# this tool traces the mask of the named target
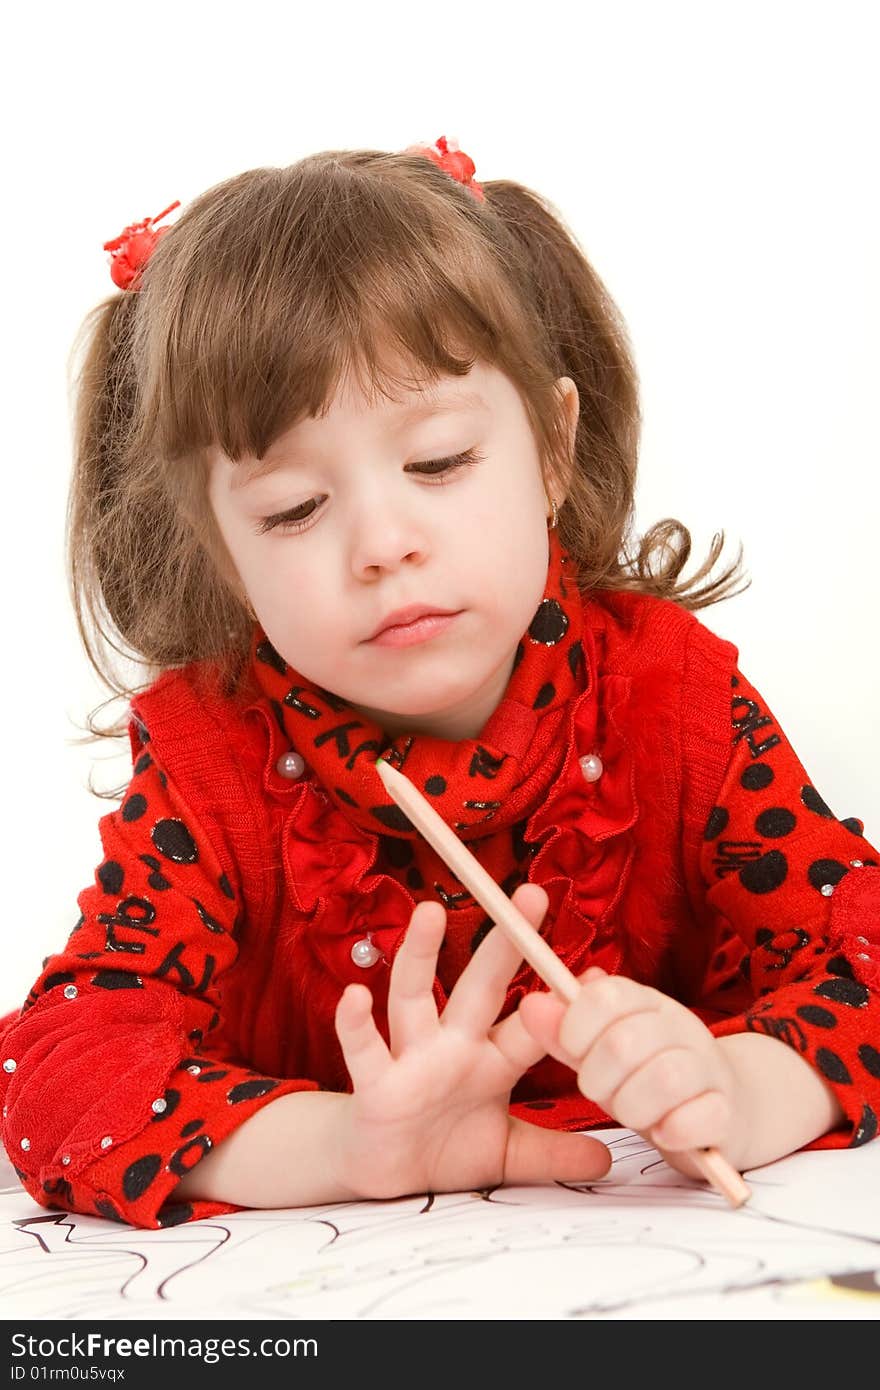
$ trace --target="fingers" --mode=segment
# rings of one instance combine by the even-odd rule
[[[411,917],[409,926],[393,962],[389,987],[388,1006],[389,1032],[392,1056],[398,1056],[404,1049],[428,1037],[438,1027],[438,1015],[433,989],[437,966],[437,957],[446,927],[446,912],[441,903],[425,901],[417,905]]]
[[[521,1001],[518,1012],[525,1030],[552,1056],[576,1069],[580,1092],[599,1104],[622,1125],[647,1135],[670,1151],[719,1144],[725,1135],[732,1107],[716,1043],[699,1019],[660,992],[627,979],[589,971],[581,978],[582,988],[576,1000],[567,1007],[548,994],[532,994]]]
[[[643,1066],[659,1054],[664,1053],[677,1042],[668,1019],[659,1008],[641,1012],[629,1013],[611,1023],[599,1036],[579,1065],[574,1063],[578,1074],[578,1084],[582,1092],[604,1105],[625,1092],[620,1089]]]
[[[525,995],[520,1002],[516,1015],[527,1032],[542,1049],[541,1055],[550,1055],[576,1071],[578,1067],[578,1061],[560,1047],[558,1039],[559,1028],[568,1006],[551,994],[542,992]]]
[[[390,1053],[375,1024],[372,1013],[372,997],[368,988],[362,985],[349,985],[343,992],[336,1009],[335,1025],[345,1061],[355,1090],[362,1088],[390,1063]]]
[[[712,1079],[704,1057],[689,1048],[671,1048],[654,1056],[631,1075],[606,1103],[599,1101],[622,1125],[644,1133],[665,1118],[670,1112],[710,1090]]]
[[[509,1140],[505,1157],[504,1184],[558,1181],[589,1182],[605,1177],[611,1166],[611,1154],[607,1147],[598,1140],[589,1136],[545,1129],[511,1117]]]
[[[656,1147],[672,1153],[693,1149],[714,1146],[723,1148],[730,1137],[730,1127],[732,1119],[732,1109],[727,1097],[717,1090],[709,1090],[678,1106],[652,1127],[648,1136],[651,1142]]]
[[[522,961],[521,951],[509,939],[500,926],[495,925],[487,934],[459,978],[450,996],[443,1014],[443,1026],[456,1028],[470,1036],[485,1035],[496,1019],[504,1003],[510,980]],[[511,900],[532,926],[538,928],[543,920],[549,901],[546,891],[534,884],[523,884],[515,891]]]
[[[489,1030],[489,1038],[503,1056],[518,1077],[548,1053],[542,1041],[533,1036],[524,1026],[518,1010]]]
[[[658,991],[622,976],[602,974],[585,978],[580,992],[569,1008],[560,1025],[559,1034],[559,1045],[573,1057],[583,1058],[607,1027],[627,1014],[660,1009],[665,997]]]

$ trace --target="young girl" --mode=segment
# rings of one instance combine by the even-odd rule
[[[2,1137],[23,1183],[37,1202],[155,1228],[232,1211],[536,1181],[598,1179],[610,1164],[605,1145],[570,1131],[614,1123],[640,1130],[682,1173],[694,1173],[687,1150],[712,1144],[743,1169],[803,1147],[855,1147],[875,1137],[880,1096],[880,864],[859,820],[834,817],[727,643],[692,614],[727,595],[738,564],[699,591],[720,545],[687,586],[676,584],[691,544],[680,522],[662,521],[630,550],[639,419],[635,374],[621,316],[576,243],[541,198],[514,182],[476,183],[470,158],[442,139],[429,149],[323,152],[286,169],[254,169],[205,192],[168,228],[136,223],[109,245],[117,291],[90,316],[79,394],[69,550],[79,624],[89,656],[127,700],[134,774],[119,807],[100,821],[104,856],[79,902],[81,917],[16,1014],[2,1020]],[[373,765],[380,754],[413,780],[584,984],[570,1008],[558,1004],[388,796]],[[139,693],[113,677],[101,647],[136,653],[151,675]]]

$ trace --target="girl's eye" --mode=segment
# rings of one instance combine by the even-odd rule
[[[430,479],[437,479],[442,485],[452,473],[482,460],[482,456],[474,448],[463,453],[444,458],[414,464],[407,466],[413,471]],[[256,533],[262,535],[274,529],[280,529],[284,534],[304,529],[315,513],[316,507],[312,499],[299,507],[263,518],[259,522],[256,528]],[[312,507],[310,511],[303,513],[304,507]]]

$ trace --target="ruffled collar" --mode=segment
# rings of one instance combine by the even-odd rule
[[[389,837],[415,841],[420,836],[390,797],[373,768],[379,754],[409,777],[463,841],[479,839],[524,820],[544,804],[567,755],[563,724],[574,698],[589,688],[590,672],[584,645],[583,601],[577,586],[575,565],[553,529],[549,534],[548,572],[543,597],[517,648],[513,669],[504,697],[477,737],[451,741],[423,733],[402,733],[390,742],[379,726],[365,718],[334,693],[318,687],[282,659],[258,625],[252,641],[251,670],[259,688],[268,697],[285,736],[311,769],[336,808],[359,829]]]

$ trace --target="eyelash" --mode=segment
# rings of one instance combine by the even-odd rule
[[[300,508],[294,508],[287,511],[262,518],[256,528],[256,534],[263,535],[274,529],[281,528],[286,535],[305,529],[315,514],[317,507],[305,517],[296,518],[294,514]],[[422,474],[421,476],[439,479],[441,485],[447,481],[452,473],[482,461],[483,457],[473,448],[460,454],[444,458],[426,461],[413,467],[418,468],[425,468],[444,464],[444,472],[433,474]]]

